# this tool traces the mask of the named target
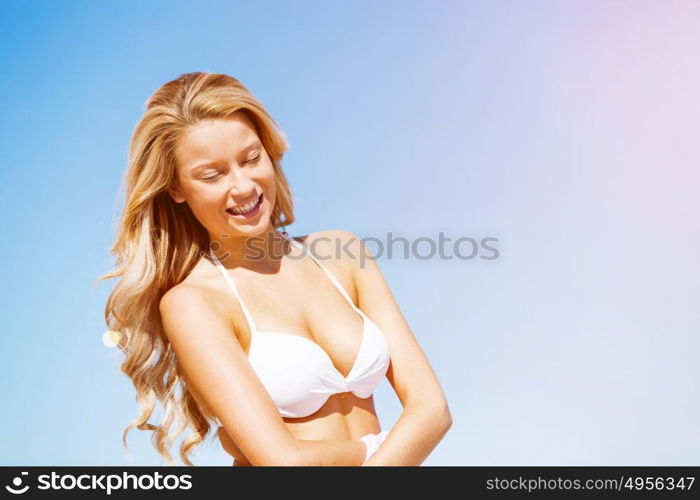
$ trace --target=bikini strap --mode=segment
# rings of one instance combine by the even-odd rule
[[[212,259],[237,298],[251,330],[251,334],[257,331],[251,315],[248,310],[238,291],[233,279],[231,275],[216,256],[212,250],[210,249],[209,253]]]
[[[337,280],[333,274],[309,251],[305,245],[291,237],[286,237],[288,241],[310,257],[313,261],[317,263],[334,285],[340,292],[354,310],[361,314],[363,314],[361,310],[355,305],[341,284]]]

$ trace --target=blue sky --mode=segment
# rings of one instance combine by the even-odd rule
[[[455,420],[452,428],[424,465],[696,465],[700,461],[697,381],[699,265],[698,197],[700,61],[697,57],[699,5],[692,2],[467,2],[463,1],[299,2],[32,2],[8,1],[0,3],[0,207],[3,211],[0,378],[4,392],[2,465],[127,465],[120,433],[138,411],[130,381],[119,372],[121,353],[102,344],[104,304],[114,282],[92,283],[112,266],[109,250],[123,199],[121,187],[129,138],[150,94],[167,81],[189,71],[222,72],[239,78],[262,102],[284,130],[292,147],[282,162],[297,201],[294,234],[340,227],[364,237],[453,237],[498,237],[498,260],[380,259],[379,263],[407,319],[443,385]],[[386,380],[374,395],[383,428],[389,428],[401,414],[399,401]],[[128,437],[135,465],[161,465],[147,432],[132,431]],[[191,456],[198,466],[231,463],[218,444],[209,442]]]

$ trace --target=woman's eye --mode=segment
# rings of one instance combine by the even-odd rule
[[[207,176],[208,177],[202,177],[201,180],[206,181],[212,181],[217,178],[220,174],[221,173],[215,173],[215,174]],[[258,153],[257,155],[249,160],[246,161],[246,163],[257,163],[260,159],[261,155]]]
[[[258,154],[258,155],[248,161],[248,163],[253,163],[257,162],[260,158],[260,154]]]

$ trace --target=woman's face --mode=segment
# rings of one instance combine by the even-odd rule
[[[179,142],[175,151],[180,189],[171,189],[170,194],[177,203],[187,202],[196,217],[215,239],[226,233],[229,237],[244,236],[248,237],[260,234],[269,228],[276,195],[275,184],[275,175],[272,162],[258,137],[253,124],[245,114],[237,113],[229,119],[208,120],[191,127]]]

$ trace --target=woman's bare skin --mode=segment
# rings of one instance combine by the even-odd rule
[[[318,265],[307,256],[300,259],[297,249],[293,259],[282,258],[276,268],[263,273],[244,269],[235,269],[230,272],[261,336],[270,331],[295,332],[319,344],[330,356],[334,364],[342,374],[348,374],[353,365],[362,339],[363,320],[347,303]],[[300,418],[282,417],[292,435],[299,439],[314,440],[354,440],[365,434],[379,432],[381,428],[375,411],[373,395],[363,400],[350,392],[331,395],[322,407],[312,415]],[[237,338],[247,355],[250,347],[250,331],[237,299],[216,268],[207,260],[201,259],[185,281],[189,285],[194,285],[204,289],[219,311],[238,326]],[[324,265],[338,280],[355,304],[358,303],[351,270],[339,258],[323,259]],[[223,449],[235,458],[233,466],[250,466],[249,462],[223,428],[217,430]],[[214,415],[201,397],[188,386],[205,414]],[[319,244],[314,249],[323,255],[331,255],[332,243]],[[307,244],[313,240],[313,235],[306,238]]]

